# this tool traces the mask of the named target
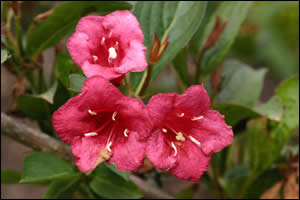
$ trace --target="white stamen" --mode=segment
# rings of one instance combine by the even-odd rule
[[[111,60],[109,59],[114,59],[118,56],[117,55],[116,51],[114,47],[110,47],[109,50],[109,58],[107,59]]]
[[[199,120],[203,118],[202,114],[201,116],[192,118],[191,120],[194,121]]]
[[[94,61],[95,63],[98,59],[98,57],[94,55],[92,56]]]
[[[162,127],[162,131],[165,133],[167,133],[167,129],[163,128]]]
[[[112,120],[115,121],[116,119],[115,118],[117,114],[117,112],[114,112],[112,116]]]
[[[191,136],[189,136],[192,142],[193,142],[199,146],[200,147],[201,147],[201,143]]]
[[[172,147],[174,150],[175,151],[174,156],[178,155],[177,154],[177,149],[173,142],[171,142]]]
[[[104,45],[105,39],[105,37],[102,37],[101,44],[102,45]]]
[[[110,147],[112,144],[112,142],[109,142],[107,146],[107,149],[110,153],[112,151]]]
[[[179,117],[183,117],[184,115],[184,113],[180,113],[180,115],[178,112],[177,116]]]
[[[83,135],[88,136],[95,136],[99,134],[95,132],[89,132],[91,133],[86,133]]]
[[[128,137],[128,133],[129,133],[128,129],[125,129],[124,132],[124,136],[127,137]]]
[[[112,31],[110,31],[108,37],[111,37],[112,33]]]
[[[88,113],[92,115],[97,115],[97,113],[92,111],[93,110],[88,110]]]

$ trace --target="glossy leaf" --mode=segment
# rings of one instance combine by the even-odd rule
[[[284,109],[282,119],[279,125],[273,130],[272,135],[280,144],[284,144],[288,139],[292,132],[295,128],[299,127],[299,77],[298,75],[294,77],[286,80],[282,82],[275,92],[275,95],[279,97],[281,101],[285,108]]]
[[[267,127],[267,118],[257,118],[259,119],[255,119],[248,122],[247,127],[248,143],[249,161],[251,169],[251,173],[256,175],[257,176],[270,167],[276,158],[280,150],[277,143],[273,140]]]
[[[27,41],[27,50],[30,55],[35,55],[39,54],[42,50],[46,49],[54,45],[74,30],[79,19],[85,15],[89,12],[95,11],[104,14],[117,10],[121,10],[130,9],[131,5],[127,2],[109,1],[72,1],[68,2],[64,2],[54,9],[53,13],[41,24],[37,28],[36,30],[29,35]]]
[[[48,181],[57,179],[62,178],[70,177],[79,175],[78,174],[72,165],[60,159],[54,155],[50,153],[46,152],[35,152],[24,158],[24,172],[22,180],[19,182],[24,183],[36,183]]]
[[[202,40],[199,45],[201,50],[204,47],[205,43],[211,32],[216,22],[216,18],[220,17],[221,22],[226,22],[225,28],[221,34],[218,38],[215,44],[209,49],[205,50],[201,58],[200,65],[200,69],[202,74],[212,72],[222,61],[224,57],[232,45],[236,36],[237,36],[239,30],[242,23],[246,17],[248,10],[250,7],[252,2],[249,1],[245,2],[223,2],[218,8],[215,13],[211,18],[208,24],[206,25]]]
[[[48,187],[48,189],[44,195],[44,199],[72,199],[72,196],[73,194],[79,186],[80,182],[80,181],[79,177],[72,177],[70,178],[63,179],[61,180],[53,181]]]
[[[282,115],[282,106],[280,100],[281,99],[277,96],[274,96],[270,98],[266,103],[259,105],[254,108],[254,110],[262,115],[266,115],[270,119],[279,121],[281,119]]]
[[[19,172],[10,170],[1,170],[1,184],[18,184],[21,178],[21,174]]]
[[[182,87],[186,89],[189,84],[190,81],[189,80],[187,69],[187,63],[185,51],[183,48],[177,55],[172,62],[173,69],[174,69],[179,80],[182,86]]]
[[[130,173],[126,171],[119,171],[114,164],[110,164],[104,163],[106,166],[107,167],[118,175],[123,178],[127,181],[129,180],[129,177]]]
[[[224,80],[222,84],[222,89],[217,96],[217,103],[226,103],[239,104],[244,105],[249,107],[253,107],[256,103],[262,90],[264,78],[266,71],[265,69],[259,69],[255,70],[251,68],[247,65],[234,60],[229,60],[224,63],[222,74]]]
[[[235,126],[238,122],[242,120],[247,119],[255,118],[260,116],[260,114],[250,109],[245,106],[236,104],[216,104],[214,105],[213,105],[212,109],[215,109],[225,116],[225,120],[228,125]]]
[[[157,34],[160,41],[163,41],[169,34],[169,43],[165,52],[158,63],[156,63],[153,67],[151,80],[153,80],[157,75],[178,53],[189,41],[199,26],[205,10],[206,2],[183,2],[185,1],[171,2],[158,1],[154,2],[136,2],[133,13],[137,18],[141,26],[145,38],[144,43],[147,48],[147,58],[149,53],[151,37],[153,38],[155,33]],[[147,70],[143,72],[131,73],[130,78],[132,87],[134,91],[140,90],[146,76]]]
[[[94,192],[98,195],[105,198],[114,199],[122,198],[123,199],[137,199],[142,197],[143,195],[139,189],[133,182],[124,180],[125,179],[115,173],[111,170],[105,165],[101,164],[95,169],[93,173],[91,183],[90,181],[89,185]]]
[[[80,74],[72,74],[69,76],[70,82],[70,88],[75,91],[80,92],[86,79],[87,78]]]
[[[17,100],[17,106],[19,110],[20,110],[27,115],[26,116],[32,119],[37,120],[46,120],[50,118],[52,113],[52,106],[49,102],[44,99],[40,97],[29,95],[22,95],[24,96],[20,96]]]

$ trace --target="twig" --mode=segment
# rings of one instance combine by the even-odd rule
[[[67,161],[73,161],[73,156],[69,147],[69,146],[58,140],[54,138],[49,136],[41,131],[31,127],[23,122],[22,120],[15,117],[9,116],[1,111],[1,132],[11,138],[33,149],[47,152],[51,152],[55,154],[61,158]],[[144,192],[144,198],[149,198],[174,199],[174,197],[159,189],[149,184],[140,178],[134,175],[130,175],[129,178],[132,181]]]

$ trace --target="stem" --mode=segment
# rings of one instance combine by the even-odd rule
[[[151,63],[148,67],[145,80],[139,92],[137,89],[136,94],[136,96],[139,96],[143,94],[148,86],[149,85],[152,73],[153,64],[152,66]]]
[[[135,96],[135,95],[132,89],[131,90],[130,82],[129,84],[126,74],[124,77],[124,81],[125,87],[126,87],[128,92],[130,96]]]
[[[213,181],[216,186],[218,193],[218,197],[216,198],[220,198],[223,199],[224,197],[222,188],[218,180],[219,175],[215,165],[215,161],[212,157],[210,165],[213,173],[212,172],[212,177]]]
[[[58,140],[26,124],[20,119],[13,117],[7,115],[1,112],[1,132],[11,138],[25,145],[38,151],[51,152],[55,154],[59,157],[69,162],[73,160],[73,156],[69,146]],[[145,181],[138,177],[134,175],[130,175],[129,179],[137,185],[144,193],[144,197],[146,198],[173,199],[175,198],[164,191],[163,191],[151,185]]]
[[[20,55],[23,56],[25,52],[24,51],[22,36],[23,36],[21,23],[19,14],[17,17],[16,15],[16,27],[17,41],[20,52]]]

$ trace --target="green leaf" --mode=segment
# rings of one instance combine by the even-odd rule
[[[281,121],[277,127],[272,131],[272,137],[276,139],[276,141],[280,143],[282,145],[287,141],[292,132],[295,128],[299,127],[299,75],[296,76],[287,80],[283,81],[275,91],[275,95],[279,97],[281,102],[284,106],[284,110],[283,115]]]
[[[214,46],[211,48],[206,50],[201,58],[200,67],[201,72],[206,74],[213,71],[222,61],[224,57],[229,50],[233,43],[235,38],[237,35],[239,30],[242,23],[246,17],[248,10],[250,7],[252,2],[249,1],[245,2],[223,2],[218,8],[215,13],[211,18],[209,22],[205,28],[205,31],[203,35],[203,39],[200,44],[200,49],[202,49],[214,26],[216,21],[216,17],[218,16],[222,22],[226,21],[226,25],[224,30],[221,34]]]
[[[82,71],[81,68],[76,65],[68,54],[58,54],[56,58],[56,68],[59,80],[61,81],[66,88],[69,88],[70,86],[69,77],[70,73],[81,73],[82,75]]]
[[[8,51],[4,49],[1,49],[1,64],[5,62],[10,56],[8,53]]]
[[[114,164],[110,164],[104,163],[106,166],[107,167],[118,175],[125,179],[127,182],[129,179],[129,177],[130,173],[126,171],[119,171]]]
[[[199,26],[204,15],[206,4],[206,2],[201,2],[191,1],[187,2],[183,1],[173,2],[155,1],[157,2],[137,2],[133,11],[133,13],[137,18],[140,24],[144,34],[144,44],[147,48],[147,57],[149,56],[151,36],[153,38],[156,33],[161,41],[162,41],[170,34],[168,47],[162,56],[159,62],[154,65],[153,67],[151,80],[153,80],[164,67],[175,58],[178,53],[189,41]],[[134,91],[140,90],[146,77],[147,69],[143,72],[130,73],[130,77],[131,85]]]
[[[124,180],[125,179],[115,173],[111,170],[105,165],[101,164],[94,171],[92,175],[92,179],[89,185],[94,192],[98,195],[105,198],[114,199],[122,198],[123,199],[135,199],[142,198],[143,195],[139,189],[133,182]]]
[[[1,184],[18,184],[21,178],[21,174],[19,172],[10,170],[1,170]]]
[[[212,106],[212,109],[215,109],[225,116],[225,120],[228,125],[234,126],[240,121],[245,119],[256,118],[260,116],[260,114],[256,112],[245,106],[236,104],[216,104]]]
[[[277,156],[280,151],[280,150],[277,143],[273,140],[267,128],[267,118],[263,117],[264,118],[253,119],[255,120],[250,120],[247,124],[248,145],[249,159],[251,170],[252,175],[258,176],[259,175],[264,171],[269,168],[277,157]]]
[[[48,181],[57,179],[62,178],[70,177],[79,175],[79,173],[77,173],[72,165],[60,159],[56,156],[50,153],[46,152],[35,152],[24,158],[24,174],[22,179],[19,183],[36,183]]]
[[[228,180],[233,181],[238,180],[245,177],[248,177],[250,173],[250,170],[248,164],[241,164],[236,166],[235,166],[228,171],[224,176],[225,179]]]
[[[34,120],[46,120],[50,118],[51,118],[52,110],[52,106],[49,102],[42,98],[37,96],[27,95],[22,95],[24,96],[20,96],[17,100],[17,105],[19,110],[20,110],[27,115],[26,116]]]
[[[239,104],[251,107],[253,107],[256,103],[262,90],[264,78],[266,71],[265,69],[258,69],[256,70],[251,68],[247,65],[234,60],[229,60],[224,63],[222,74],[224,80],[222,84],[222,89],[218,95],[217,94],[217,99],[218,103],[226,103]]]
[[[280,100],[281,99],[277,96],[272,96],[266,103],[259,105],[255,107],[254,106],[254,110],[262,115],[266,115],[269,118],[274,120],[278,120],[279,121],[282,115],[282,106]]]
[[[61,80],[60,82],[58,79],[57,84],[58,82],[57,87],[54,97],[54,100],[53,104],[54,110],[56,110],[64,104],[70,99],[69,91],[64,86],[61,82]]]
[[[72,199],[72,196],[73,194],[79,186],[80,182],[80,181],[79,177],[70,177],[72,178],[68,178],[60,180],[54,181],[49,185],[48,189],[44,195],[44,198],[47,199]]]
[[[29,54],[34,56],[38,55],[41,51],[50,47],[54,45],[74,30],[80,18],[90,12],[94,12],[95,11],[102,14],[106,14],[113,11],[117,10],[121,10],[130,9],[131,5],[127,2],[109,1],[72,1],[68,2],[64,2],[54,9],[53,13],[43,22],[39,25],[35,31],[28,35],[27,42],[27,50]]]
[[[75,91],[80,92],[81,92],[81,88],[82,88],[84,83],[86,79],[87,78],[82,75],[78,74],[72,74],[69,76],[70,84],[70,88]]]
[[[178,78],[179,79],[182,86],[182,87],[186,89],[189,84],[189,79],[187,69],[187,63],[185,51],[183,48],[177,55],[174,59],[172,63],[173,68],[175,71]]]

